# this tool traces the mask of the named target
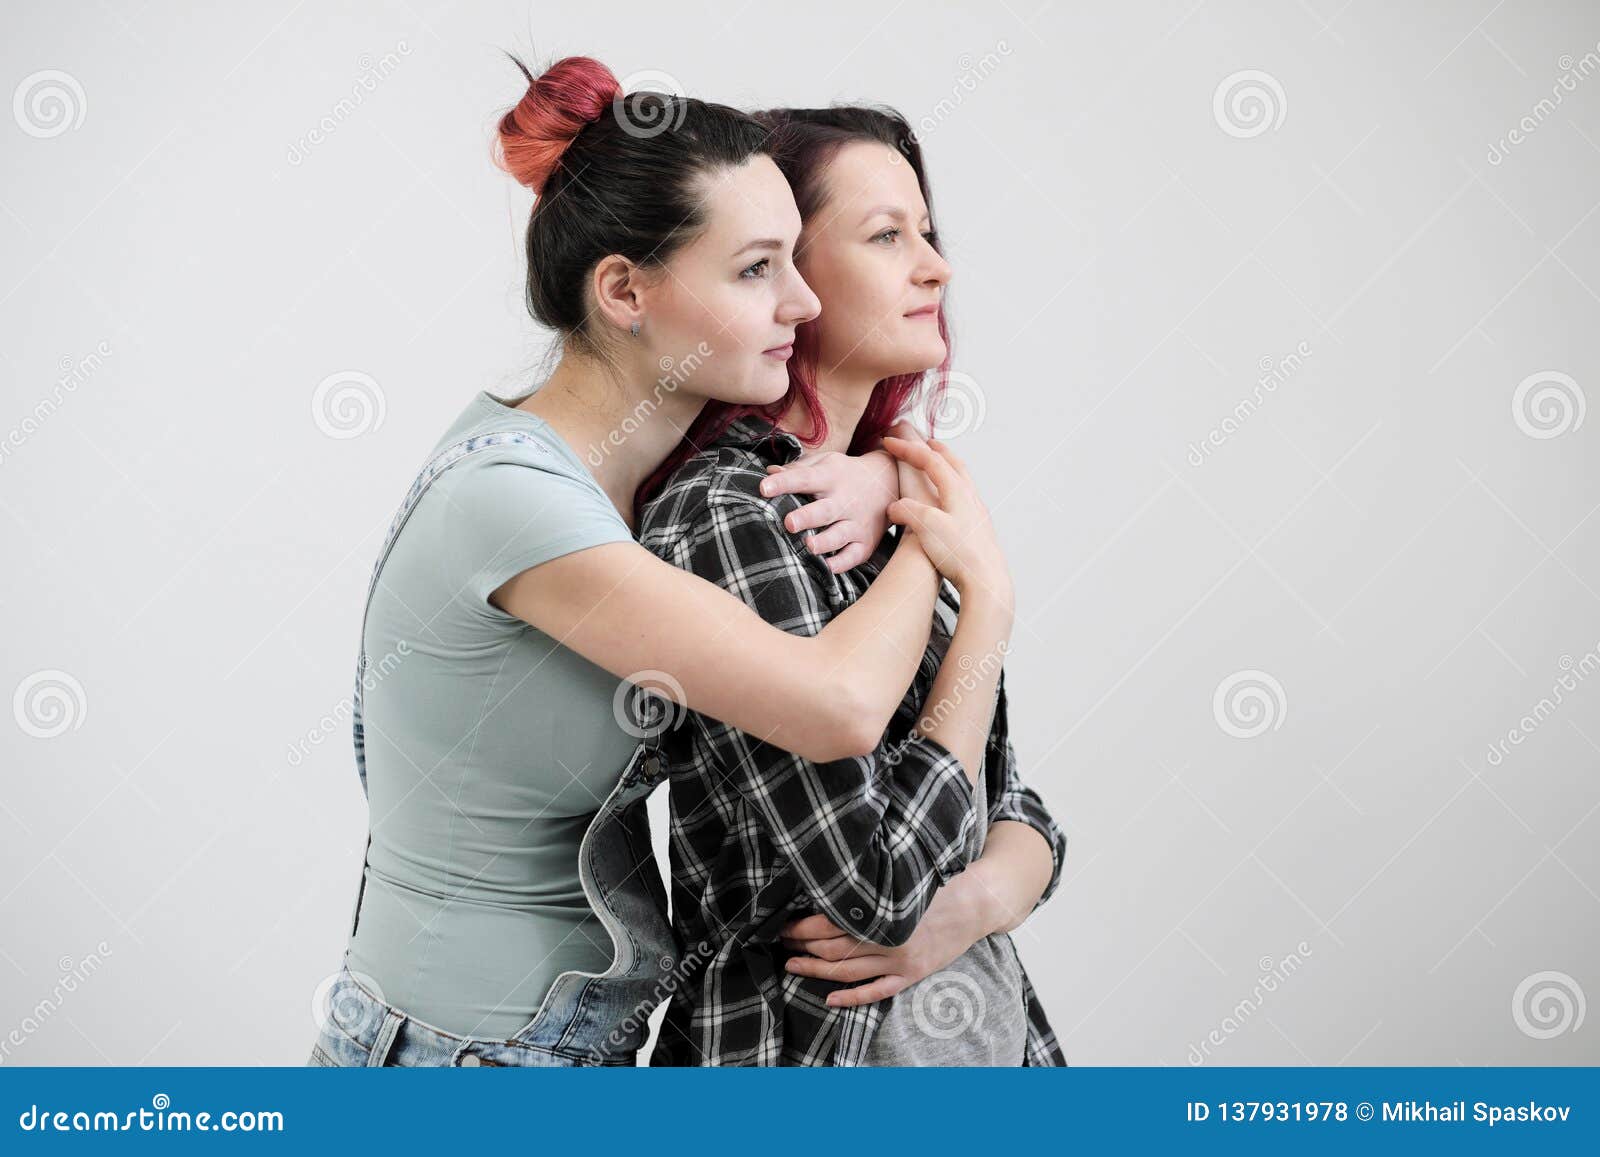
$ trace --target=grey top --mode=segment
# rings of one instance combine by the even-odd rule
[[[978,941],[943,969],[902,990],[891,999],[862,1061],[868,1066],[1022,1066],[1028,1027],[1021,964],[1008,934],[998,932]],[[969,862],[977,860],[985,847],[988,823],[986,777],[981,767],[973,796],[978,819],[971,829]]]
[[[434,449],[478,433],[517,428],[534,436],[537,445],[509,444],[474,453],[443,472],[423,494],[394,544],[369,608],[364,642],[372,683],[364,694],[371,842],[367,883],[346,964],[375,984],[383,999],[427,1024],[461,1035],[507,1038],[531,1021],[556,975],[565,970],[602,971],[612,962],[611,939],[585,898],[578,872],[580,840],[638,744],[613,714],[619,679],[487,601],[489,593],[522,570],[592,545],[632,540],[627,525],[585,465],[548,423],[482,392],[474,397]]]

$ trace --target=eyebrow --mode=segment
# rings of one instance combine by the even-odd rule
[[[781,250],[784,246],[780,240],[771,238],[765,238],[751,241],[735,252],[733,256],[737,257],[751,250],[761,249],[766,250]]]
[[[861,218],[861,224],[865,224],[869,220],[878,215],[885,215],[896,221],[902,221],[908,218],[907,212],[901,207],[884,204],[874,207]],[[924,214],[924,219],[929,215]]]

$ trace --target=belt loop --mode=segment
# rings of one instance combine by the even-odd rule
[[[393,1009],[389,1009],[378,1032],[367,1061],[367,1067],[380,1067],[385,1065],[399,1028],[405,1019],[404,1015]]]

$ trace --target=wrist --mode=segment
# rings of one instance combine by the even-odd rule
[[[997,899],[996,888],[989,865],[981,857],[971,863],[952,883],[960,882],[962,886],[962,898],[967,930],[973,944],[989,935],[1002,930],[1003,916],[1001,903]]]

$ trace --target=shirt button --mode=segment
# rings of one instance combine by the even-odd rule
[[[482,1064],[481,1058],[475,1054],[470,1053],[461,1057],[459,1064],[463,1067],[476,1067]]]
[[[851,917],[858,920],[863,918],[865,914],[863,909],[859,907],[853,907],[850,911]]]

